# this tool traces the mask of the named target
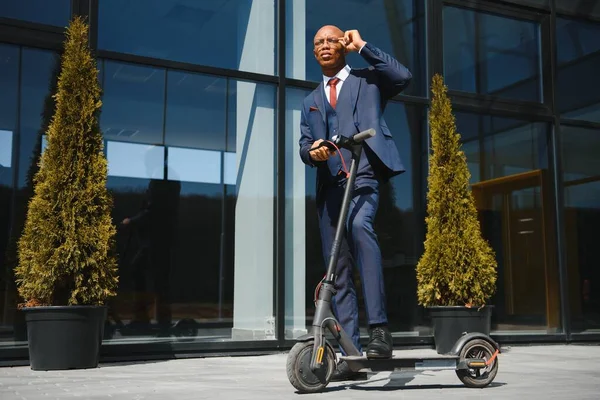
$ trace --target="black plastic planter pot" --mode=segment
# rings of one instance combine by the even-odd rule
[[[94,368],[98,367],[100,346],[103,338],[104,322],[106,318],[107,310],[105,306],[50,306],[48,307],[38,307],[24,308],[27,327],[30,365],[32,370],[58,370]]]
[[[488,335],[490,334],[491,317],[491,313],[493,306],[486,306],[480,309],[476,308],[469,308],[462,306],[440,306],[436,307],[427,307],[433,323],[434,338],[437,354],[446,354],[450,352],[456,342],[464,333],[479,332]]]

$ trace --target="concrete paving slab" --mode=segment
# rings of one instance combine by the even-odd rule
[[[72,399],[113,399],[117,400],[160,399],[245,399],[249,400],[286,399],[298,399],[299,395],[288,381],[285,369],[286,353],[258,356],[185,359],[152,362],[103,364],[97,369],[64,371],[33,371],[28,367],[12,367],[0,368],[0,400]],[[484,389],[466,389],[452,371],[424,372],[370,373],[367,381],[332,383],[321,393],[304,396],[322,399],[455,399],[526,399],[600,399],[600,345],[549,345],[545,346],[532,346],[504,347],[499,359],[499,372],[492,385]],[[435,353],[431,350],[394,351],[396,356],[420,356]]]

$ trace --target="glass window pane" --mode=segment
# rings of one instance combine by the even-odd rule
[[[557,73],[558,79],[556,100],[562,117],[600,122],[600,94],[596,88],[600,86],[600,78],[597,72],[600,68],[600,24],[595,24],[562,18],[557,18],[557,48],[558,68]]]
[[[273,281],[275,178],[275,86],[169,71],[168,76],[166,142],[184,145],[168,147],[108,141],[109,185],[115,196],[114,214],[117,221],[126,222],[118,233],[119,265],[122,275],[118,297],[111,306],[111,324],[105,339],[116,340],[128,335],[147,342],[150,337],[186,336],[188,340],[254,340],[275,338],[273,301],[273,287],[263,283]],[[152,101],[140,103],[135,112],[141,115],[151,113],[155,106]],[[111,161],[118,158],[123,172],[115,176]],[[115,75],[107,62],[106,78]],[[161,175],[167,161],[167,176]],[[134,101],[139,104],[145,97],[141,96]]]
[[[12,188],[13,176],[12,158],[14,135],[17,123],[17,103],[19,63],[19,47],[0,44],[0,156],[0,187],[2,192],[0,205],[5,205],[1,210],[8,210],[10,194]],[[0,218],[0,229],[5,225],[8,230],[8,219]],[[2,251],[4,244],[0,239],[0,251]]]
[[[20,128],[19,188],[32,183],[33,174],[37,167],[37,159],[41,150],[41,140],[51,120],[54,110],[54,103],[52,95],[56,87],[60,63],[59,56],[49,51],[25,48],[22,50],[21,81]]]
[[[224,150],[226,146],[226,121],[227,79],[213,76],[172,71],[168,71],[166,126],[165,141],[168,146],[175,146],[219,150]]]
[[[597,18],[600,17],[600,4],[598,1],[588,0],[577,1],[569,0],[556,0],[556,5],[558,12],[563,11],[578,14],[585,17],[593,17]]]
[[[456,112],[457,130],[461,135],[463,147],[471,173],[471,185],[479,215],[483,235],[495,252],[498,265],[498,276],[495,293],[490,302],[494,307],[492,315],[492,328],[497,334],[519,331],[552,333],[560,331],[560,299],[554,241],[552,212],[554,201],[551,172],[548,163],[550,151],[547,124],[493,116]]]
[[[109,176],[136,178],[161,179],[164,177],[164,147],[160,146],[143,145],[132,143],[123,143],[112,141],[107,141],[107,149],[108,171]]]
[[[219,184],[222,182],[221,175],[221,152],[217,151],[192,149],[186,149],[169,147],[168,158],[168,179],[172,180],[192,182]]]
[[[10,217],[12,209],[11,203],[13,192],[13,170],[12,166],[13,136],[13,131],[0,130],[0,272],[3,276],[7,277],[12,275],[7,274],[5,270],[12,267],[12,265],[5,264],[6,252],[6,248],[8,240],[10,224]],[[1,285],[5,287],[0,287],[0,296],[5,295],[6,285]],[[0,318],[0,326],[1,328],[5,323],[3,314]]]
[[[444,72],[446,83],[450,89],[508,98],[532,101],[541,101],[542,95],[541,90],[539,36],[539,24],[532,22],[519,20],[453,7],[445,7],[443,13],[444,37]]]
[[[105,61],[104,68],[103,103],[100,122],[104,137],[109,140],[156,144],[163,144],[163,128],[165,92],[165,70],[156,68],[115,62]]]
[[[461,136],[468,163],[473,166],[471,183],[508,176],[516,173],[548,168],[547,159],[548,145],[546,131],[546,125],[542,123],[532,123],[515,119],[456,112],[457,127]]]
[[[12,164],[12,152],[13,132],[11,131],[0,130],[0,184],[4,183],[4,179],[2,179],[4,176],[3,172],[11,168]]]
[[[17,99],[19,63],[19,48],[15,46],[0,44],[0,88],[3,88],[0,92],[0,130],[14,131],[16,127],[17,111],[18,104],[15,100]]]
[[[32,178],[37,169],[43,134],[48,126],[54,110],[53,92],[55,88],[59,64],[55,52],[11,46],[0,45],[0,269],[0,273],[12,280],[0,288],[0,296],[6,300],[0,303],[0,329],[7,329],[12,334],[1,337],[0,341],[26,341],[25,322],[22,312],[17,312],[18,299],[10,271],[15,267],[17,257],[16,244],[24,225],[28,203],[33,193]],[[17,178],[17,188],[13,191],[13,179],[16,172]],[[16,110],[20,111],[18,125]],[[19,65],[19,51],[21,56]]]
[[[600,250],[597,239],[597,230],[600,223],[600,164],[597,157],[600,152],[600,136],[597,130],[566,126],[562,125],[561,130],[561,140],[563,155],[564,206],[568,285],[570,293],[569,302],[573,331],[587,333],[600,333],[600,271],[597,261],[600,256]]]
[[[228,152],[224,152],[224,171],[223,176],[224,174],[223,180],[226,185],[236,185],[237,179],[237,162],[235,153]]]
[[[142,1],[138,0],[103,0],[99,2],[98,31],[98,47],[102,49],[156,58],[274,75],[276,63],[276,31],[275,27],[276,13],[275,0],[245,0],[239,1],[205,0],[201,1],[179,0]]]
[[[4,0],[0,2],[0,17],[4,17],[38,23],[64,27],[68,25],[69,20],[71,13],[71,0]]]
[[[403,94],[424,95],[426,87],[425,70],[425,2],[412,0],[357,0],[351,1],[329,0],[295,0],[286,6],[287,68],[286,75],[292,78],[305,80],[318,81],[322,80],[322,73],[313,55],[313,38],[319,28],[325,25],[336,25],[342,30],[358,29],[362,38],[394,57],[409,69],[413,75],[413,81]],[[346,59],[352,68],[363,68],[369,66],[358,53],[350,53]],[[335,10],[335,12],[324,12],[324,10]]]

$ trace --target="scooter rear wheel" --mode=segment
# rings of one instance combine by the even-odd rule
[[[494,380],[498,370],[498,358],[496,357],[490,364],[483,368],[467,369],[456,370],[457,377],[462,381],[464,385],[470,388],[482,388],[487,386]],[[490,360],[493,356],[495,352],[495,348],[488,342],[482,339],[475,339],[466,343],[460,353],[460,359],[463,360],[472,358]]]
[[[305,342],[300,342],[295,344],[288,355],[286,366],[287,375],[290,382],[300,393],[314,393],[323,390],[328,384],[335,367],[335,356],[329,346],[325,346],[325,350],[320,368],[313,372],[310,368],[310,364],[313,351],[314,341],[312,340]]]

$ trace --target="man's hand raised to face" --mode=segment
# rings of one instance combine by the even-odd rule
[[[316,141],[315,141],[311,147],[311,149],[309,152],[311,158],[315,161],[326,161],[330,156],[335,154],[336,153],[331,151],[325,146],[324,146],[317,148],[323,141],[324,140],[320,139]]]
[[[358,52],[366,43],[361,37],[358,30],[349,30],[344,33],[343,43],[344,43],[346,49],[346,53],[353,52]]]

